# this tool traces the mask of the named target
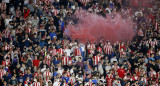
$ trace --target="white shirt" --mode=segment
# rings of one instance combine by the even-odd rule
[[[8,25],[11,20],[12,22],[12,19],[5,19],[5,26],[7,26]]]
[[[43,72],[47,69],[45,68],[43,68],[42,67],[41,72]]]
[[[75,83],[75,77],[71,77],[69,78],[71,82],[72,79],[73,83]]]
[[[143,12],[141,11],[136,11],[135,14],[135,16],[138,16],[138,14],[142,14],[140,15],[143,16]]]
[[[111,70],[111,66],[107,66],[106,65],[105,70]]]
[[[115,58],[111,58],[110,62],[111,61],[112,64],[115,60],[117,62],[119,61]]]
[[[71,52],[75,52],[74,51],[76,47],[74,45],[71,49]]]
[[[56,72],[62,75],[63,71],[64,70],[60,69]]]
[[[111,9],[109,8],[104,9],[109,12],[110,15],[111,13]]]
[[[102,65],[100,65],[99,64],[98,69],[101,75],[102,74],[104,73]]]
[[[63,51],[67,53],[67,56],[70,56],[71,52],[71,50],[70,49],[66,49]]]
[[[60,86],[60,82],[56,82],[58,81],[54,82],[53,86]]]
[[[85,45],[83,44],[80,46],[83,52],[85,51]]]

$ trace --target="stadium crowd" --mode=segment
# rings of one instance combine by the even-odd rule
[[[160,1],[156,0],[153,7],[135,8],[130,7],[129,0],[0,0],[0,65],[0,78],[1,86],[159,86],[160,84],[160,16]],[[82,43],[79,41],[71,39],[64,34],[64,32],[67,27],[67,21],[76,9],[83,9],[87,10],[91,12],[95,12],[100,15],[110,14],[111,16],[113,11],[119,12],[123,9],[127,10],[136,24],[133,28],[137,34],[132,41],[116,42],[111,44],[109,41],[106,42],[102,40],[99,42],[89,42],[86,44]]]

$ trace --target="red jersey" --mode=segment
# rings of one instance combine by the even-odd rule
[[[156,76],[156,72],[154,71],[150,71],[149,74],[150,79],[151,78],[155,76]]]
[[[148,57],[151,57],[151,54],[155,52],[150,50],[146,53],[150,56]]]
[[[8,51],[8,50],[12,49],[12,46],[8,45],[5,45],[4,48],[4,50]]]
[[[156,75],[157,78],[160,79],[160,74],[159,71]]]
[[[139,79],[139,77],[138,76],[134,76],[129,80],[134,81]]]
[[[45,57],[45,61],[48,66],[50,66],[50,65],[52,58],[52,57],[48,55]]]
[[[112,86],[113,80],[113,78],[106,78],[107,86]]]
[[[2,65],[9,66],[10,64],[10,60],[6,60],[2,62]]]
[[[6,38],[10,38],[10,31],[8,30],[4,30],[2,33],[5,39]]]
[[[117,70],[119,77],[124,78],[125,70],[125,69],[118,68],[120,69]]]
[[[54,9],[53,14],[55,16],[57,16],[59,12],[57,9]]]
[[[75,51],[75,56],[81,56],[81,52],[79,48],[76,48]]]
[[[56,51],[61,55],[64,53],[64,52],[62,48],[60,48]]]
[[[39,62],[41,61],[37,60],[33,60],[33,66],[39,67],[37,66],[39,66]]]
[[[41,73],[36,73],[38,72],[34,73],[34,77],[40,76],[38,75]]]
[[[125,57],[126,55],[127,54],[123,51],[120,51],[120,57]]]
[[[105,53],[109,55],[111,55],[113,50],[112,45],[105,45],[104,48]]]
[[[95,56],[93,57],[94,63],[94,65],[98,65],[98,62],[100,62],[101,58],[100,56]]]
[[[102,53],[102,49],[103,48],[99,47],[97,49],[98,52]]]
[[[95,53],[94,50],[89,49],[88,52],[88,54],[94,54]]]
[[[33,86],[40,86],[40,82],[35,82],[34,81]]]
[[[28,80],[23,82],[25,83],[23,84],[27,85],[29,83],[33,84],[32,83],[32,82]]]
[[[30,12],[30,9],[28,9],[24,11],[24,16],[23,16],[25,20],[27,18]]]
[[[120,45],[119,48],[120,51],[123,47],[124,50],[126,50],[126,49],[125,45],[121,46],[123,45]]]
[[[6,72],[4,69],[0,69],[0,79],[2,79],[2,78]]]
[[[62,62],[63,65],[68,65],[69,63],[69,57],[65,56],[63,58],[62,56],[62,60],[63,64]]]
[[[42,74],[45,76],[51,76],[51,72],[48,72],[46,71]]]
[[[28,34],[30,34],[32,30],[32,29],[28,27],[24,28],[26,29]]]
[[[86,6],[87,3],[91,1],[92,0],[79,0],[79,2],[80,2],[84,5],[82,6]]]
[[[95,45],[93,44],[89,44],[88,46],[87,44],[87,49],[95,49]]]

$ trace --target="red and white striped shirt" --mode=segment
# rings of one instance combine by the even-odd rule
[[[142,77],[141,80],[142,81],[146,83],[147,84],[148,83],[148,79],[144,77]]]
[[[49,72],[45,71],[43,74],[43,76],[47,76],[45,77],[51,76],[51,72]]]
[[[8,56],[10,61],[11,58],[11,55],[10,54],[6,54],[4,57],[5,60]]]
[[[48,5],[50,2],[50,0],[44,0],[44,3]]]
[[[153,41],[151,46],[154,47],[152,46],[156,46],[158,42],[157,41],[156,39],[155,41]]]
[[[112,45],[105,45],[104,48],[105,53],[109,55],[111,55],[113,50]]]
[[[38,72],[34,73],[34,77],[40,76],[38,75],[41,73],[36,73]]]
[[[81,52],[79,48],[76,48],[75,51],[75,56],[81,56]]]
[[[67,77],[70,77],[70,72],[65,72],[67,73]]]
[[[160,74],[159,71],[156,75],[157,78],[160,79]]]
[[[33,84],[32,83],[32,82],[28,80],[27,80],[23,83],[26,85],[29,83]]]
[[[10,38],[10,31],[8,30],[4,30],[2,33],[5,39],[6,38]]]
[[[28,27],[24,28],[26,29],[28,34],[30,34],[32,30],[32,29]]]
[[[108,74],[107,73],[106,78],[113,78],[113,75],[112,74]]]
[[[51,61],[52,59],[50,55],[48,55],[45,57],[45,61],[48,66],[50,66]]]
[[[62,57],[63,64],[62,62],[63,65],[68,65],[69,59],[69,57],[66,56]]]
[[[53,16],[57,16],[59,12],[59,10],[55,9],[53,11]]]
[[[112,86],[113,80],[113,78],[106,78],[107,84],[107,86]]]
[[[88,52],[88,54],[94,54],[95,53],[94,50],[89,49]]]
[[[130,80],[130,77],[129,76],[126,76],[122,79],[128,80],[126,81]]]
[[[116,75],[117,71],[119,68],[119,66],[118,65],[114,65],[112,66],[113,72],[113,74]]]
[[[88,52],[90,55],[90,53],[94,54],[95,52],[94,53],[95,45],[94,44],[91,44],[87,45]]]
[[[155,30],[159,33],[159,25],[157,21],[156,21],[154,25],[155,26]]]
[[[87,49],[95,49],[95,45],[93,44],[89,44],[88,46],[87,44]]]
[[[124,51],[120,51],[120,57],[122,57],[126,56],[126,53]]]
[[[138,80],[138,76],[134,76],[129,80],[133,81]]]
[[[61,55],[63,55],[64,52],[62,48],[60,48],[56,51]]]
[[[75,82],[76,78],[74,77],[72,78],[71,76],[70,81],[70,82],[72,86]]]
[[[2,79],[2,78],[6,72],[4,69],[0,69],[0,79]]]
[[[48,11],[48,7],[47,6],[43,6],[43,10]]]
[[[94,65],[98,65],[98,62],[100,62],[101,58],[100,56],[94,56],[93,61],[94,59]]]
[[[149,73],[149,77],[153,77],[156,76],[156,72],[154,71],[150,71]]]
[[[86,6],[87,3],[91,1],[89,0],[79,0],[79,2],[80,2],[84,5],[82,6]]]
[[[148,57],[151,57],[151,54],[155,52],[154,51],[150,50],[146,53],[150,56]]]
[[[2,61],[2,65],[9,66],[10,64],[10,60],[4,60],[6,61]]]
[[[102,53],[102,49],[103,48],[99,47],[97,49],[98,52]]]
[[[92,82],[89,82],[84,85],[86,86],[92,86]]]
[[[4,45],[4,50],[8,51],[8,50],[12,49],[12,46],[8,45],[6,45],[5,47]]]
[[[40,82],[35,82],[34,81],[33,86],[40,86]]]

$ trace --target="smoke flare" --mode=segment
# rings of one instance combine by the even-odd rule
[[[72,39],[76,39],[82,42],[86,43],[88,41],[97,41],[97,42],[101,40],[102,38],[104,41],[108,41],[108,40],[113,43],[113,42],[120,41],[132,40],[133,36],[134,38],[135,33],[133,29],[133,24],[134,24],[131,19],[127,16],[124,18],[122,18],[121,14],[117,13],[116,13],[112,15],[106,15],[106,17],[101,16],[96,14],[87,12],[88,11],[81,10],[80,11],[76,11],[74,15],[78,19],[77,23],[74,24],[70,22],[71,23],[67,25],[67,29],[65,31],[65,35],[67,35]],[[73,18],[72,22],[74,20]]]

